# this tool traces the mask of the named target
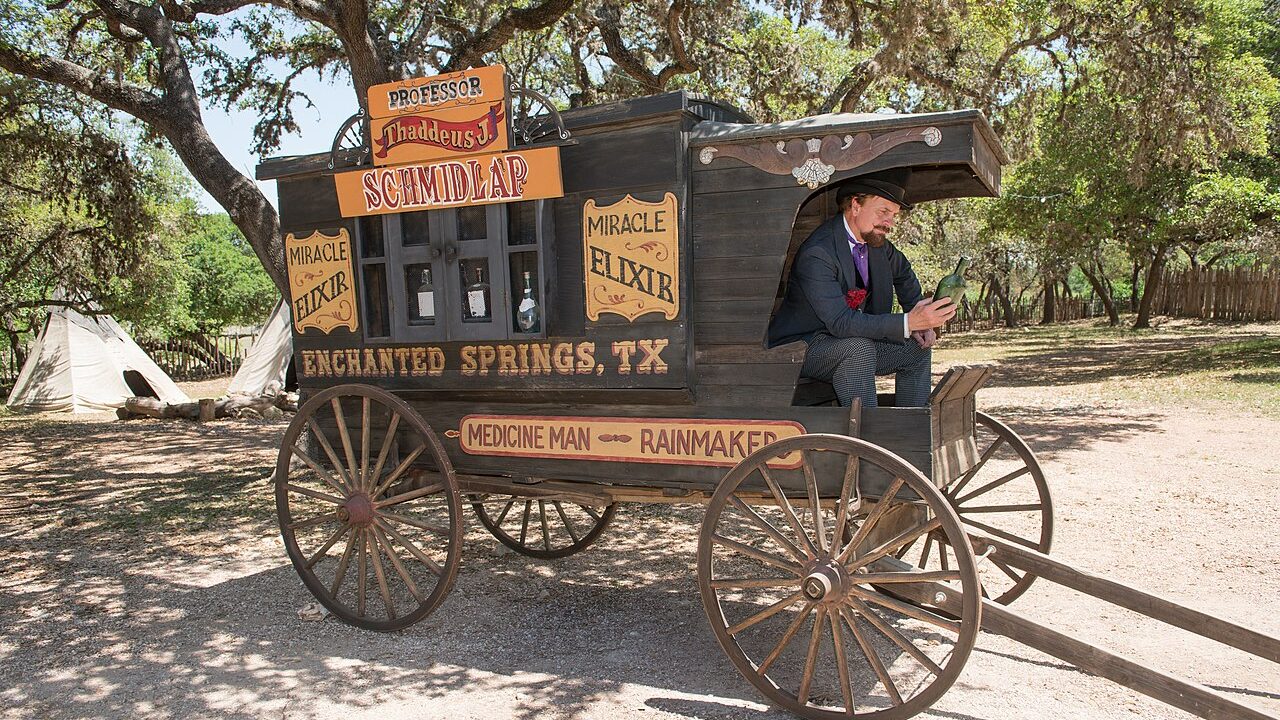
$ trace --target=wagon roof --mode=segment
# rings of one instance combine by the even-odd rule
[[[818,134],[855,133],[892,130],[935,125],[972,124],[991,148],[1002,166],[1009,164],[1010,160],[982,112],[974,108],[951,111],[928,113],[829,113],[794,120],[771,123],[741,123],[706,121],[698,123],[691,131],[690,144],[696,146],[719,143],[765,139],[781,139]]]

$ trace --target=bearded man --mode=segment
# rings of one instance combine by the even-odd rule
[[[911,169],[894,169],[852,178],[836,190],[839,212],[813,232],[798,249],[794,259],[784,301],[769,325],[769,347],[803,339],[808,344],[801,375],[832,383],[840,404],[848,407],[857,396],[865,407],[877,406],[875,376],[895,374],[896,406],[926,406],[931,386],[931,349],[937,340],[936,332],[957,310],[949,299],[934,301],[923,297],[920,284],[907,258],[887,239],[901,212],[911,207],[905,200]],[[905,312],[891,313],[894,295]]]

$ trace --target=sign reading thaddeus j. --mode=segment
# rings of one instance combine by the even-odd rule
[[[301,334],[307,327],[315,327],[325,334],[342,325],[352,332],[359,326],[355,310],[355,293],[349,236],[346,229],[337,229],[333,236],[319,230],[306,237],[300,238],[291,233],[286,235],[284,245],[291,300],[291,311],[296,331]]]
[[[586,286],[586,312],[588,319],[595,321],[604,313],[615,313],[631,321],[649,312],[662,312],[665,319],[673,319],[679,314],[679,253],[677,199],[673,193],[667,192],[661,202],[640,201],[629,195],[612,205],[598,207],[594,199],[587,200],[583,207],[584,275]]]
[[[507,150],[509,146],[505,68],[495,65],[452,73],[373,86],[367,91],[374,165],[380,166]]]

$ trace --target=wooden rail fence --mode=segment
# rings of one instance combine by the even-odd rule
[[[1154,301],[1153,313],[1173,316],[1242,321],[1264,321],[1280,319],[1280,268],[1237,268],[1190,269],[1166,275]]]

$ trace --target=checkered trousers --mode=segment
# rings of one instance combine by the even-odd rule
[[[922,348],[912,338],[901,344],[860,337],[838,338],[820,332],[809,341],[801,374],[806,377],[814,378],[832,383],[841,406],[849,406],[855,396],[861,398],[864,407],[875,407],[877,403],[875,381],[877,375],[895,374],[896,405],[902,407],[927,405],[931,386],[931,350]]]

